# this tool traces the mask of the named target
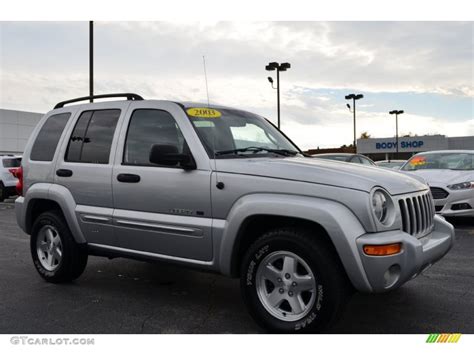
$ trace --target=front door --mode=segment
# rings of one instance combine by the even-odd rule
[[[208,261],[212,259],[210,184],[210,169],[203,159],[196,159],[197,169],[193,170],[185,170],[179,166],[162,166],[151,163],[149,157],[151,147],[155,144],[175,145],[180,153],[191,151],[195,158],[202,153],[203,149],[193,152],[197,140],[190,123],[183,111],[176,103],[163,103],[137,102],[132,103],[122,130],[112,176],[112,182],[114,205],[114,229],[120,248],[144,254],[150,253],[164,256]]]

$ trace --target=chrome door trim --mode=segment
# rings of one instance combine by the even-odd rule
[[[167,232],[180,234],[184,234],[190,237],[195,237],[202,238],[202,230],[198,229],[184,227],[180,226],[176,226],[145,222],[120,219],[115,219],[115,222],[119,225],[126,226],[134,228],[146,229],[150,229],[163,232]]]

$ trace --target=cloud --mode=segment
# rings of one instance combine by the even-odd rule
[[[473,22],[185,22],[98,22],[95,26],[95,88],[97,93],[127,91],[136,92],[150,98],[206,102],[206,94],[201,56],[206,55],[210,100],[214,102],[246,109],[276,120],[276,93],[265,78],[275,73],[264,71],[264,65],[270,61],[288,61],[293,65],[290,70],[281,74],[282,116],[283,129],[304,149],[318,146],[337,146],[352,143],[352,118],[345,106],[344,93],[361,91],[366,96],[358,107],[358,132],[367,131],[374,136],[392,136],[393,131],[387,109],[403,108],[407,112],[400,120],[401,130],[418,134],[437,133],[456,135],[474,134],[472,128],[474,88],[473,67]],[[88,94],[87,22],[60,23],[9,22],[0,24],[0,107],[46,112],[57,102],[72,97]]]

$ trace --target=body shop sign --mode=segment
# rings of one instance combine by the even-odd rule
[[[424,144],[423,140],[419,140],[417,141],[399,141],[399,149],[422,148]],[[376,148],[377,150],[390,149],[396,149],[397,145],[397,141],[388,141],[386,142],[377,142],[376,144]]]

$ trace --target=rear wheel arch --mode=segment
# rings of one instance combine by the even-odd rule
[[[64,218],[64,214],[59,203],[53,200],[39,198],[35,198],[29,201],[26,213],[26,231],[29,235],[31,233],[32,227],[35,221],[43,212],[52,211],[58,211]]]

